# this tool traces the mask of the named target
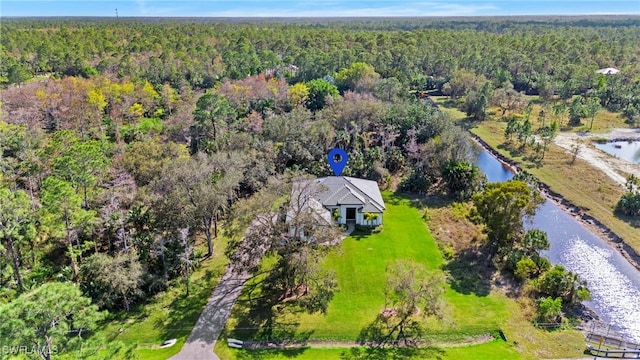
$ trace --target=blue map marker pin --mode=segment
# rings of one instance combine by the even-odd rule
[[[348,161],[348,156],[345,150],[338,148],[334,148],[329,151],[328,156],[328,162],[335,175],[336,176],[340,176]]]

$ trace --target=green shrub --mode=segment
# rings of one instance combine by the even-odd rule
[[[138,128],[141,133],[146,135],[151,134],[159,134],[162,132],[163,128],[162,122],[160,118],[143,118],[140,123]]]
[[[447,246],[448,247],[441,247],[441,252],[444,258],[444,259],[449,260],[453,259],[455,256],[455,252],[452,248]]]
[[[141,134],[140,132],[135,125],[131,124],[132,125],[122,125],[119,130],[120,130],[120,137],[127,143],[131,143],[140,139]]]
[[[562,299],[559,297],[555,298],[549,297],[542,297],[538,302],[537,317],[538,321],[546,323],[554,322],[558,322],[561,318],[562,312]]]
[[[83,67],[80,73],[81,76],[85,78],[89,78],[90,77],[99,75],[99,72],[94,68],[90,66],[86,66],[84,67]]]
[[[454,202],[452,205],[453,218],[456,220],[463,220],[469,217],[470,215],[471,207],[468,203],[460,202]]]
[[[535,262],[530,258],[522,258],[517,262],[516,267],[514,274],[520,279],[524,281],[533,277],[537,272],[538,268]]]
[[[376,213],[369,212],[365,212],[363,215],[365,220],[368,221],[373,221],[377,219],[378,219],[379,215]]]
[[[538,278],[536,282],[536,286],[539,292],[554,298],[559,297],[568,304],[575,304],[583,300],[586,300],[590,298],[590,294],[585,281],[581,279],[578,275],[566,270],[562,265],[556,265],[555,266]]]
[[[376,226],[356,225],[355,227],[355,231],[359,233],[368,234],[372,234],[379,233],[383,230],[383,226],[382,225]]]
[[[628,191],[627,193],[623,194],[616,205],[615,211],[620,214],[631,216],[640,216],[640,191]]]

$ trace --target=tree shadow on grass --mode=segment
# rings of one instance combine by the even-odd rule
[[[614,216],[619,219],[625,222],[631,226],[635,228],[640,229],[640,217],[638,217],[622,215],[616,212],[614,212]]]
[[[463,119],[458,121],[457,122],[456,124],[466,131],[470,131],[470,130],[478,127],[481,122],[471,118],[467,117]]]
[[[359,344],[368,346],[373,347],[379,347],[389,340],[390,335],[388,327],[381,315],[378,315],[374,321],[362,329],[359,334],[357,341]]]
[[[254,306],[244,307],[246,306],[237,307],[238,311],[234,311],[233,315],[237,320],[237,325],[231,331],[232,336],[245,340],[279,343],[285,341],[294,341],[303,343],[311,337],[312,332],[298,332],[299,322],[291,320],[288,321],[279,316],[283,312],[283,307],[264,304],[254,303]]]
[[[540,154],[534,151],[532,146],[526,147],[528,146],[519,145],[517,146],[513,143],[506,142],[497,146],[498,149],[504,150],[508,152],[511,159],[515,159],[519,157],[522,161],[513,160],[511,161],[516,163],[520,166],[527,169],[540,168],[544,165]],[[531,151],[526,151],[528,147]]]
[[[451,201],[446,197],[438,195],[428,195],[420,193],[398,191],[396,192],[387,192],[383,195],[385,203],[395,205],[408,205],[415,208],[421,209],[427,205],[435,207],[443,207],[448,205]]]
[[[520,146],[517,147],[511,144],[505,143],[504,143],[497,146],[498,149],[507,151],[509,154],[511,158],[521,157],[525,156],[524,147]]]
[[[243,360],[249,360],[272,359],[275,357],[280,358],[284,357],[287,358],[297,358],[306,351],[309,347],[299,347],[301,348],[279,349],[261,349],[243,350],[236,353],[236,359]]]
[[[230,338],[238,339],[244,341],[244,348],[236,352],[236,359],[269,359],[277,356],[289,358],[294,358],[299,356],[308,349],[307,343],[314,331],[298,332],[299,323],[293,320],[286,319],[297,319],[296,315],[285,318],[284,313],[295,315],[296,311],[292,310],[290,304],[281,304],[279,298],[276,294],[264,293],[265,279],[254,281],[249,281],[245,286],[242,294],[235,303],[230,316],[234,321],[232,327],[228,322],[218,340],[223,342]],[[263,273],[258,276],[254,275],[254,280]]]
[[[361,230],[355,230],[348,236],[352,238],[353,238],[357,241],[360,241],[368,238],[372,233],[371,231]]]
[[[232,316],[238,321],[235,327],[227,330],[228,337],[242,339],[248,348],[237,353],[237,359],[264,359],[276,356],[294,358],[299,356],[308,349],[307,343],[314,331],[298,332],[299,322],[291,320],[286,320],[280,315],[291,310],[284,310],[286,305],[279,305],[272,298],[262,297],[238,302],[234,308]]]
[[[215,270],[207,270],[205,274],[199,279],[190,285],[190,294],[187,298],[184,293],[177,295],[168,307],[166,311],[166,318],[160,317],[155,320],[154,327],[161,330],[161,338],[166,339],[188,337],[197,322],[215,287],[224,269],[219,269]],[[176,279],[176,281],[183,281],[183,279]]]
[[[478,296],[485,296],[489,295],[491,288],[491,277],[496,270],[490,259],[486,254],[488,250],[483,247],[470,247],[459,251],[450,262],[443,266],[443,269],[449,273],[449,282],[453,290],[463,294],[474,294]]]
[[[444,351],[438,348],[430,346],[426,347],[417,346],[423,337],[424,333],[424,329],[418,324],[408,325],[406,329],[408,337],[401,342],[397,342],[394,332],[394,325],[387,322],[382,315],[378,315],[374,321],[362,329],[356,341],[363,346],[352,348],[341,353],[341,359],[349,360],[370,359],[376,360],[393,359],[439,359],[444,355]]]
[[[232,311],[232,317],[238,320],[234,329],[230,329],[230,335],[244,340],[278,346],[284,343],[294,343],[299,346],[305,345],[313,333],[313,331],[298,332],[298,328],[300,324],[295,320],[304,310],[291,303],[282,303],[282,295],[276,292],[262,292],[265,288],[265,280],[257,283],[247,285],[244,296],[239,299]]]
[[[436,209],[445,208],[460,200],[453,199],[455,198],[442,195],[427,195],[420,198],[415,201],[412,201],[412,205],[418,209],[422,209],[426,207],[430,209]]]
[[[408,200],[408,197],[402,194],[398,193],[385,193],[383,197],[385,203],[395,205],[401,205]]]
[[[341,352],[340,358],[344,360],[396,360],[419,359],[443,359],[445,355],[445,351],[435,347],[355,347]]]
[[[119,334],[126,329],[128,324],[137,323],[144,320],[147,316],[144,308],[145,304],[138,304],[132,308],[130,312],[124,310],[120,310],[115,312],[110,312],[106,318],[99,325],[95,332],[104,332],[107,341],[116,341]],[[117,331],[106,331],[115,323],[120,324],[120,329]]]
[[[394,194],[394,196],[397,200],[391,204],[401,204],[402,201],[404,204],[421,211],[426,208],[431,209],[438,209],[447,207],[458,200],[441,194],[422,194],[399,192]]]
[[[424,220],[424,211],[427,210],[446,208],[458,200],[441,194],[424,194],[401,192],[397,192],[392,194],[385,194],[385,203],[395,205],[406,205],[419,211]]]

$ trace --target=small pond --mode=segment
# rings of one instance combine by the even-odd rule
[[[601,143],[594,144],[597,148],[619,158],[636,164],[640,164],[640,141],[616,141],[615,142]]]

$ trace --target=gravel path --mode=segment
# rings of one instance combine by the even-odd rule
[[[252,274],[244,270],[252,268],[260,261],[266,251],[266,244],[255,246],[255,237],[253,242],[245,237],[238,247],[234,256],[234,260],[230,262],[224,274],[212,294],[191,333],[179,353],[168,359],[171,360],[217,360],[221,359],[212,351],[230,315],[232,307],[239,296],[246,282]],[[258,225],[277,220],[274,214],[257,216],[247,231],[247,235]],[[337,244],[355,229],[355,224],[350,224],[345,235],[327,245],[333,245]]]
[[[612,140],[617,139],[635,139],[640,140],[640,129],[613,129],[610,133],[604,134],[578,133],[559,133],[554,140],[556,144],[570,152],[572,147],[576,144],[576,140],[581,140],[580,150],[578,154],[578,158],[585,160],[592,166],[602,171],[614,181],[622,186],[626,185],[626,174],[633,174],[640,177],[640,166],[610,155],[594,147],[589,141],[599,138],[604,138]]]
[[[186,342],[180,352],[169,359],[174,360],[217,360],[220,358],[212,352],[215,344],[223,329],[230,314],[231,310],[245,283],[250,275],[243,272],[238,272],[231,266],[229,266],[215,289]]]
[[[239,255],[237,263],[250,266],[234,266],[234,262],[230,262],[225,272],[206,305],[191,333],[179,353],[168,360],[217,360],[221,359],[212,351],[229,317],[234,304],[251,274],[244,270],[259,262],[266,250],[266,246],[251,247],[245,238],[236,251]]]

